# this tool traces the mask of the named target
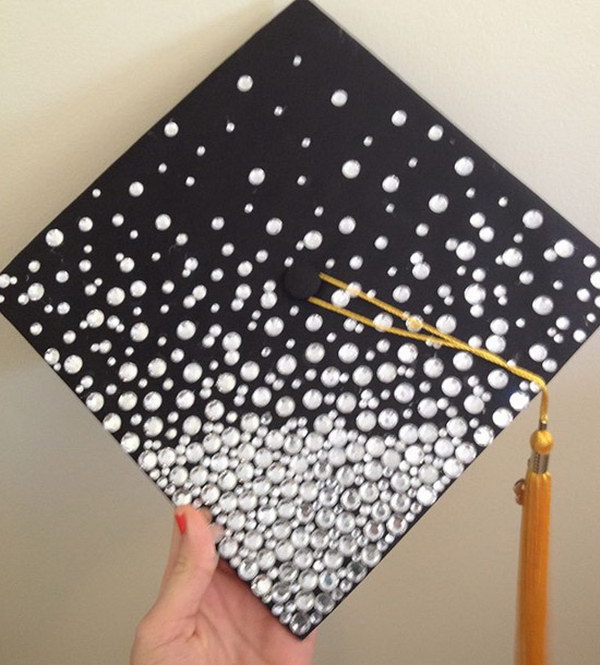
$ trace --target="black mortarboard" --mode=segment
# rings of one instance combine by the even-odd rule
[[[597,247],[476,145],[311,3],[298,0],[263,28],[118,159],[17,256],[0,277],[0,309],[172,501],[207,506],[226,528],[219,552],[293,633],[305,636],[347,595],[528,403],[538,390],[528,375],[514,376],[509,367],[520,366],[548,381],[597,327],[600,281]],[[478,347],[511,362],[507,369],[479,356]],[[391,326],[417,334],[403,340],[389,334]],[[442,337],[422,341],[427,321]],[[440,343],[455,334],[468,348]],[[374,298],[410,314],[376,306]]]

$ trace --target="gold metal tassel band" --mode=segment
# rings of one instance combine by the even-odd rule
[[[487,350],[475,347],[460,339],[445,333],[425,321],[375,297],[369,295],[356,286],[342,281],[325,273],[319,273],[320,280],[366,302],[406,323],[407,329],[381,324],[368,317],[315,296],[307,297],[308,302],[321,308],[350,319],[383,333],[466,352],[482,359],[536,385],[541,394],[538,429],[533,433],[530,440],[532,451],[529,459],[526,477],[515,485],[516,500],[522,507],[521,541],[518,596],[519,609],[516,654],[517,665],[546,665],[547,592],[551,477],[547,470],[553,439],[547,428],[549,403],[547,384],[542,377]]]

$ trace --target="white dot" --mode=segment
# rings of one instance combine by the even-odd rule
[[[70,355],[65,359],[63,367],[66,373],[71,374],[75,374],[79,372],[83,366],[83,362],[81,358],[77,355]]]
[[[136,342],[140,342],[145,340],[149,334],[149,328],[145,323],[141,322],[137,322],[131,327],[130,334],[131,339]]]
[[[118,287],[112,287],[108,292],[106,296],[107,303],[113,306],[117,306],[121,304],[125,299],[125,292],[122,288]]]
[[[265,179],[265,171],[261,168],[253,168],[249,173],[248,177],[248,181],[253,185],[257,186],[263,183]]]
[[[399,303],[403,303],[407,301],[410,297],[411,293],[410,287],[406,285],[399,285],[393,290],[392,296],[395,301]]]
[[[393,174],[389,175],[383,180],[382,185],[383,190],[388,193],[392,193],[398,190],[399,184],[399,179],[397,175]]]
[[[473,172],[474,166],[473,160],[469,157],[462,157],[455,162],[454,168],[457,174],[464,177],[469,175]]]
[[[237,83],[237,87],[239,91],[244,92],[248,92],[252,88],[253,84],[253,80],[251,76],[247,75],[243,75],[239,77]]]
[[[345,235],[352,233],[356,227],[356,222],[354,218],[350,216],[346,216],[340,220],[338,227],[340,232]]]
[[[165,124],[164,129],[164,135],[170,138],[174,137],[178,134],[179,128],[176,122],[171,120]]]
[[[130,292],[132,296],[136,297],[140,297],[144,295],[147,289],[146,283],[142,280],[135,280],[130,287]]]
[[[535,298],[532,303],[532,307],[534,311],[539,315],[544,316],[548,315],[552,312],[554,305],[552,299],[548,296],[544,295],[540,295]]]
[[[62,244],[64,238],[64,234],[58,229],[50,229],[46,234],[45,238],[47,244],[51,247],[56,247]]]
[[[444,131],[443,127],[437,124],[432,126],[431,126],[428,132],[428,138],[433,141],[437,141],[441,139],[443,135]]]
[[[484,226],[479,232],[479,236],[483,242],[490,242],[494,239],[495,233],[493,228],[489,226]]]
[[[375,241],[374,244],[375,247],[380,250],[384,250],[388,245],[388,238],[384,236],[378,236]]]
[[[90,310],[86,316],[86,321],[88,325],[92,328],[97,328],[101,326],[104,321],[105,317],[104,313],[101,310],[95,309]]]
[[[348,95],[346,91],[342,89],[338,89],[332,94],[331,99],[331,103],[337,107],[341,107],[345,105],[348,99]]]
[[[293,59],[293,66],[296,67],[300,66],[300,65],[302,62],[302,58],[300,55],[296,55]]]
[[[470,241],[464,241],[458,244],[456,251],[456,254],[459,259],[463,261],[467,261],[472,260],[476,253],[476,246]]]
[[[36,301],[40,300],[43,296],[45,291],[44,286],[37,282],[30,285],[27,290],[27,295],[31,301]]]
[[[509,267],[516,267],[520,265],[522,261],[522,253],[520,249],[513,247],[506,249],[502,255],[502,259],[504,264]]]
[[[106,430],[113,433],[119,430],[121,426],[121,419],[119,415],[114,413],[108,413],[103,420],[103,425]]]
[[[304,244],[307,249],[314,250],[318,248],[322,243],[322,235],[319,231],[313,230],[306,233],[304,237]]]
[[[562,258],[569,258],[573,255],[574,251],[574,245],[570,240],[566,239],[560,239],[554,244],[554,249],[557,255]]]
[[[405,124],[407,119],[407,113],[403,110],[395,110],[391,117],[392,124],[399,127]]]
[[[129,194],[134,197],[140,197],[144,190],[144,187],[142,183],[138,181],[135,181],[130,184],[129,189]]]
[[[437,214],[444,212],[447,208],[449,202],[447,197],[443,194],[436,194],[431,197],[428,204],[431,211]]]
[[[529,350],[529,355],[531,359],[537,362],[543,362],[547,358],[548,354],[547,348],[542,344],[538,343],[531,346]]]
[[[155,225],[158,230],[165,230],[169,228],[171,224],[171,218],[168,214],[162,213],[157,216],[155,220]]]
[[[87,217],[83,217],[79,220],[78,224],[79,228],[82,232],[88,232],[92,229],[93,225],[93,222],[91,218]]]
[[[416,264],[413,268],[412,271],[413,276],[417,279],[422,280],[426,279],[429,275],[431,270],[430,265],[426,262]]]
[[[512,422],[513,418],[512,413],[508,409],[504,408],[500,408],[493,412],[492,418],[493,422],[500,428],[504,428],[508,426]]]
[[[481,304],[485,300],[486,296],[486,291],[484,287],[479,284],[473,284],[469,285],[464,292],[465,299],[469,304],[474,305]]]
[[[356,160],[348,160],[343,164],[342,169],[342,173],[346,178],[350,179],[354,179],[359,175],[361,168],[360,163]]]
[[[281,219],[277,218],[272,218],[267,222],[266,226],[266,230],[269,235],[276,235],[280,233],[283,227],[283,223]]]
[[[537,229],[542,225],[543,221],[543,215],[540,211],[535,209],[531,209],[524,213],[522,220],[526,228],[533,229]]]
[[[196,326],[193,322],[188,320],[183,320],[177,327],[176,333],[179,338],[183,340],[189,340],[195,335],[196,331]]]

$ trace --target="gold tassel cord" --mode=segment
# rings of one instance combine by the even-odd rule
[[[521,546],[519,568],[518,606],[519,610],[516,661],[518,665],[544,665],[547,661],[547,594],[550,524],[551,476],[547,469],[549,456],[553,443],[552,435],[546,430],[537,430],[531,437],[532,454],[529,461],[527,473],[518,500],[522,507]]]
[[[366,293],[355,286],[344,282],[325,273],[319,273],[322,281],[346,292],[405,322],[408,329],[381,324],[368,317],[312,295],[307,300],[312,304],[387,334],[462,351],[478,357],[536,385],[541,393],[538,430],[533,433],[530,441],[532,450],[528,465],[526,477],[515,486],[518,503],[522,505],[521,542],[519,568],[518,611],[516,665],[546,665],[547,595],[551,477],[547,469],[554,438],[547,429],[549,402],[547,385],[542,377],[487,350],[472,346],[460,339],[445,333],[423,320]]]

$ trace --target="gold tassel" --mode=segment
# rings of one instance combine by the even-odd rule
[[[543,427],[533,433],[531,440],[532,453],[528,465],[526,477],[515,486],[518,501],[522,506],[521,541],[518,598],[518,627],[516,665],[545,665],[547,661],[547,598],[550,512],[551,494],[551,474],[547,471],[550,452],[553,444],[553,436]]]
[[[549,398],[547,385],[544,378],[488,350],[472,346],[465,341],[443,332],[424,321],[351,285],[324,273],[318,273],[321,280],[404,321],[407,329],[378,323],[373,319],[315,296],[307,297],[308,302],[384,333],[466,352],[478,357],[538,386],[541,392],[539,423],[539,428],[531,437],[532,454],[529,460],[526,478],[515,485],[517,500],[523,507],[521,531],[521,545],[519,575],[518,631],[516,653],[517,665],[546,665],[547,592],[551,477],[547,471],[550,452],[553,444],[553,437],[547,430]]]

